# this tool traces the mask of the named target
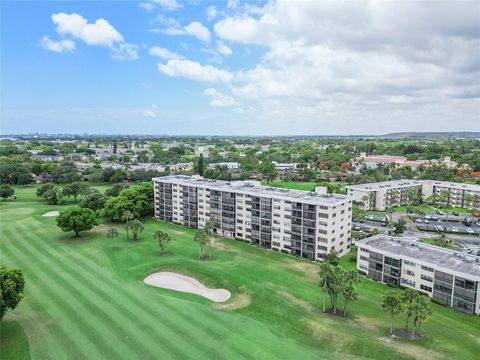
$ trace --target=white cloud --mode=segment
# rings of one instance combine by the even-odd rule
[[[210,105],[216,107],[238,106],[239,104],[233,97],[223,94],[217,91],[216,89],[212,88],[208,88],[204,90],[204,95],[208,96],[211,98]]]
[[[239,5],[239,0],[228,0],[227,4],[227,8],[234,9],[236,9]]]
[[[134,60],[138,59],[138,45],[135,44],[122,42],[112,48],[112,58],[123,61],[127,61]]]
[[[199,22],[191,22],[190,24],[184,27],[184,29],[186,33],[195,37],[202,41],[207,43],[210,42],[210,33],[208,29],[203,25]]]
[[[95,23],[88,23],[88,21],[80,15],[75,13],[69,14],[61,13],[51,15],[52,20],[57,26],[56,31],[62,35],[69,35],[82,40],[88,45],[107,46],[111,46],[115,43],[124,41],[123,36],[111,25],[106,20],[101,18],[96,20]]]
[[[155,7],[154,4],[145,2],[143,2],[138,5],[143,9],[147,11],[150,11],[154,10]]]
[[[75,50],[75,44],[72,40],[68,39],[66,39],[58,41],[54,41],[49,38],[45,35],[40,41],[41,46],[45,49],[48,50],[60,53],[67,52],[71,52]]]
[[[147,117],[151,118],[155,118],[157,117],[157,113],[155,111],[151,110],[145,110],[143,113],[144,116]]]
[[[222,41],[217,41],[217,49],[219,53],[225,56],[229,56],[233,53],[231,48],[223,43]]]
[[[95,46],[103,46],[111,49],[113,58],[124,61],[127,60],[134,60],[138,58],[138,45],[125,42],[122,34],[115,29],[108,21],[102,18],[98,19],[93,23],[89,23],[87,19],[77,13],[68,14],[61,12],[51,16],[52,21],[56,26],[56,32],[62,36],[67,36],[82,40],[88,45]],[[45,36],[41,40],[43,47],[55,51],[61,49],[70,51],[74,49],[75,45],[71,39],[64,39],[57,42],[51,40]]]
[[[173,0],[151,0],[156,4],[157,4],[163,8],[167,9],[168,10],[176,10],[182,7],[182,5],[177,2],[179,1]]]
[[[153,29],[150,31],[157,32],[161,32],[168,35],[188,35],[193,36],[202,41],[206,43],[210,43],[211,34],[207,27],[206,27],[199,22],[192,22],[186,26],[181,27],[177,24],[174,25],[165,29]]]
[[[216,7],[212,5],[213,6],[209,6],[206,11],[207,13],[207,19],[210,21],[216,18],[218,14]]]
[[[159,71],[169,76],[176,77],[183,77],[198,81],[226,83],[231,82],[234,78],[234,74],[210,65],[202,65],[196,62],[188,60],[175,60],[171,59],[165,64],[159,63],[158,66]]]
[[[157,110],[158,110],[158,106],[155,104],[151,104],[151,108],[149,109],[144,110],[143,114],[144,116],[145,117],[152,118],[156,118],[160,115],[159,114]]]
[[[166,60],[175,59],[183,59],[184,57],[169,50],[165,48],[163,48],[156,46],[154,46],[149,49],[149,53],[150,55],[159,57]]]
[[[217,22],[214,27],[217,37],[232,42],[261,45],[266,51],[260,62],[251,69],[236,73],[232,92],[238,98],[248,98],[263,105],[258,110],[264,112],[266,117],[282,119],[294,118],[315,121],[322,119],[366,119],[378,122],[381,118],[405,117],[402,111],[431,112],[439,106],[457,108],[458,99],[470,98],[479,108],[480,86],[477,81],[480,65],[480,28],[478,24],[478,13],[470,2],[428,4],[423,2],[343,2],[271,0],[262,8],[238,10],[234,15]]]

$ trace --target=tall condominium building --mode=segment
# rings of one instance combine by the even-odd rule
[[[313,260],[320,260],[333,249],[343,256],[350,250],[351,237],[352,198],[345,195],[328,195],[323,191],[310,192],[261,186],[257,181],[237,181],[231,182],[184,176],[167,176],[153,179],[155,192],[155,218],[195,228],[202,228],[209,219],[214,219],[216,226],[215,231],[221,235],[233,238],[240,238],[267,248],[292,254]]]
[[[413,204],[434,194],[436,195],[438,204],[447,203],[454,207],[473,208],[480,205],[480,185],[438,181],[430,180],[396,180],[383,182],[362,184],[347,186],[347,192],[354,200],[363,204],[366,210],[377,210],[382,211],[389,207],[396,206]],[[446,194],[444,201],[442,194]]]
[[[358,247],[357,262],[357,269],[373,279],[399,287],[412,288],[442,302],[446,305],[466,313],[480,315],[480,261],[478,257],[431,245],[421,243],[412,238],[405,238],[377,235],[355,243]]]

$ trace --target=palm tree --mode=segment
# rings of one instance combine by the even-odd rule
[[[125,225],[127,236],[127,240],[129,240],[129,231],[128,222],[134,218],[133,214],[130,211],[126,210],[122,215],[121,220],[124,221],[125,221]]]
[[[169,234],[161,230],[157,230],[154,234],[154,239],[158,241],[161,255],[164,255],[166,252],[166,246],[171,240],[171,238]]]
[[[414,328],[412,332],[412,338],[414,338],[415,332],[415,326],[419,327],[418,328],[418,333],[422,332],[421,331],[421,323],[429,317],[431,316],[432,312],[431,308],[430,308],[426,299],[424,296],[420,296],[417,301],[417,303],[414,309]]]
[[[143,225],[138,219],[136,219],[129,221],[127,224],[127,232],[129,228],[132,231],[133,239],[135,242],[138,238],[138,234],[144,230],[144,226]]]
[[[195,232],[194,239],[195,242],[196,240],[199,244],[199,257],[200,261],[205,259],[204,249],[209,240],[209,236],[206,230],[204,229],[200,229]]]
[[[116,238],[119,236],[119,233],[117,229],[113,227],[111,227],[110,229],[109,227],[107,234],[107,238],[112,239],[112,248],[116,246],[115,243]]]
[[[208,238],[207,245],[208,243],[209,253],[209,257],[211,257],[211,239],[214,235],[215,234],[214,230],[216,226],[216,224],[214,220],[212,219],[208,219],[205,224],[204,229],[206,231]]]
[[[412,289],[408,289],[402,294],[401,299],[401,301],[406,315],[406,319],[405,328],[408,332],[408,328],[411,317],[414,316],[415,312],[415,305],[419,296],[418,292]]]
[[[355,270],[348,271],[342,271],[342,286],[341,291],[344,298],[344,306],[343,313],[345,318],[347,314],[346,310],[348,303],[357,299],[358,294],[355,288],[355,284],[357,284],[361,279],[357,271]]]
[[[320,268],[318,274],[320,278],[319,285],[321,287],[323,287],[323,312],[327,311],[326,310],[326,294],[329,286],[329,282],[333,273],[333,268],[331,264],[325,261],[320,264]]]
[[[401,299],[397,291],[389,291],[384,294],[382,304],[382,308],[390,314],[391,318],[391,325],[390,334],[392,336],[395,325],[395,318],[402,310],[402,304]]]

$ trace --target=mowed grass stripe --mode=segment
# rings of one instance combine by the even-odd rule
[[[234,333],[244,336],[249,343],[257,344],[259,349],[263,349],[262,340],[254,337],[248,331],[240,332],[238,328],[230,324],[225,316],[219,316],[218,313],[208,308],[195,312],[187,311],[178,312],[178,307],[171,306],[168,302],[165,301],[161,304],[169,309],[165,313],[176,318],[170,322],[170,327],[177,323],[183,318],[188,328],[192,328],[191,335],[185,334],[185,328],[179,331],[174,341],[178,342],[178,336],[182,339],[186,337],[192,340],[198,338],[197,334],[202,332],[207,333],[212,337],[220,340]],[[216,348],[203,346],[198,346],[210,357],[217,353],[216,356],[223,357],[249,358],[252,356],[246,352],[243,347],[235,343],[230,346],[226,352],[224,348],[220,354]],[[81,266],[87,270],[91,265],[90,271],[86,271],[87,275],[93,273],[97,275],[103,276],[105,269],[101,267],[89,257],[85,255],[85,249],[73,247],[67,247],[69,253],[84,250],[77,255],[84,257],[81,261]],[[144,285],[141,285],[137,290],[130,288],[126,289],[122,289],[122,293],[129,293],[133,295],[135,301],[140,302],[137,308],[142,309],[150,306],[148,302],[146,304],[143,298],[139,298],[138,295]],[[146,313],[147,319],[153,320],[151,313],[158,313],[158,309],[151,307],[151,311]],[[158,328],[159,322],[165,319],[160,319],[152,325]],[[193,344],[191,340],[190,342],[185,344],[187,348],[191,348]],[[110,284],[112,280],[111,278],[105,278],[105,283]],[[78,259],[68,259],[67,266],[73,261],[78,261]],[[197,349],[191,356],[198,357],[199,353]],[[65,260],[63,256],[56,261]],[[97,291],[103,291],[101,286]],[[270,353],[265,353],[266,357]],[[192,313],[196,316],[189,315]],[[167,301],[171,301],[170,297]]]
[[[21,266],[29,280],[35,285],[31,287],[31,296],[51,299],[54,306],[47,308],[39,305],[39,308],[47,314],[53,319],[64,319],[69,318],[69,323],[68,328],[63,322],[55,321],[55,325],[60,331],[58,342],[62,344],[66,343],[69,344],[69,352],[66,353],[64,358],[68,358],[69,354],[83,354],[82,349],[88,348],[92,345],[91,340],[84,336],[84,331],[80,329],[74,333],[72,333],[71,323],[73,319],[70,319],[70,314],[75,314],[74,310],[71,306],[67,305],[69,312],[64,311],[65,304],[56,296],[57,292],[43,282],[43,280],[35,273],[39,270],[28,265],[30,261],[24,262],[25,257],[13,246],[9,246],[3,246],[3,252]],[[62,346],[55,345],[57,348]],[[48,348],[45,352],[49,353]],[[75,341],[72,340],[75,336]]]
[[[116,293],[125,293],[125,286],[119,285],[122,291],[118,292],[118,287],[112,287],[112,283],[115,279],[104,276],[105,269],[89,269],[89,264],[96,264],[84,253],[75,253],[78,257],[72,256],[71,251],[65,253],[61,253],[55,248],[43,245],[44,244],[37,239],[29,241],[29,245],[36,246],[39,254],[48,254],[55,257],[53,263],[64,264],[66,268],[71,267],[82,268],[83,272],[75,272],[76,276],[80,277],[78,283],[86,282],[95,288],[95,293],[112,300],[107,305],[111,305],[115,304],[117,308],[121,308],[121,314],[131,314],[131,321],[133,325],[138,327],[137,333],[143,334],[142,338],[148,338],[150,337],[154,346],[158,346],[159,342],[163,343],[173,355],[177,354],[181,358],[186,358],[187,354],[181,349],[173,346],[172,342],[180,343],[184,342],[183,349],[190,349],[195,342],[191,337],[188,342],[184,340],[185,332],[183,329],[179,329],[178,333],[171,337],[170,341],[156,337],[152,334],[167,333],[171,333],[171,328],[162,324],[163,319],[155,321],[151,313],[146,312],[141,316],[137,313],[133,314],[130,309],[134,308],[138,310],[142,310],[147,306],[148,302],[143,301],[136,307],[132,306],[128,307],[123,306],[104,289],[109,288],[110,292]],[[190,356],[193,358],[198,357],[200,349],[204,351],[207,355],[212,356],[217,351],[200,345],[198,349],[192,349]],[[168,313],[173,314],[178,318],[175,313],[177,309],[171,308]],[[33,234],[37,238],[39,234]],[[163,327],[159,332],[159,327]],[[192,332],[193,337],[196,332]],[[174,325],[172,321],[171,325]]]
[[[83,317],[89,324],[92,338],[98,340],[103,338],[104,345],[113,349],[121,356],[131,357],[136,354],[130,349],[135,348],[141,349],[144,354],[153,357],[160,355],[163,349],[158,349],[160,353],[156,354],[137,340],[137,336],[132,336],[132,332],[124,330],[127,329],[132,329],[133,333],[142,333],[148,335],[136,322],[131,323],[124,317],[122,312],[117,310],[111,303],[106,301],[92,288],[92,284],[85,279],[80,277],[81,271],[77,266],[78,271],[70,273],[65,271],[61,268],[56,260],[51,258],[51,254],[37,250],[31,245],[37,242],[33,235],[29,240],[17,245],[43,265],[40,268],[46,268],[50,266],[48,274],[51,279],[64,289],[66,294],[72,296],[79,309],[83,310]],[[106,338],[103,335],[111,334],[115,336]],[[19,231],[20,235],[24,229],[20,229]],[[51,261],[43,261],[44,258]],[[118,340],[122,340],[119,346]],[[114,326],[107,326],[110,324]]]
[[[63,327],[56,323],[50,320],[51,316],[47,311],[45,307],[38,303],[31,304],[36,298],[35,294],[41,296],[42,292],[36,282],[26,283],[27,289],[25,298],[20,304],[16,311],[19,316],[12,317],[23,327],[28,339],[29,345],[29,351],[31,359],[65,359],[69,358],[80,359],[88,359],[82,355],[77,345],[72,341]],[[68,340],[60,347],[57,342],[59,338]],[[72,357],[71,354],[79,354]]]

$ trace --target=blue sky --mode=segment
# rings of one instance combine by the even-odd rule
[[[380,2],[361,2],[351,3],[279,0],[270,2],[149,0],[141,2],[114,1],[1,1],[1,133],[28,133],[35,132],[64,133],[233,134],[259,135],[268,134],[337,134],[386,133],[391,131],[480,130],[480,36],[479,2],[433,3],[429,6],[413,2],[397,5]]]

